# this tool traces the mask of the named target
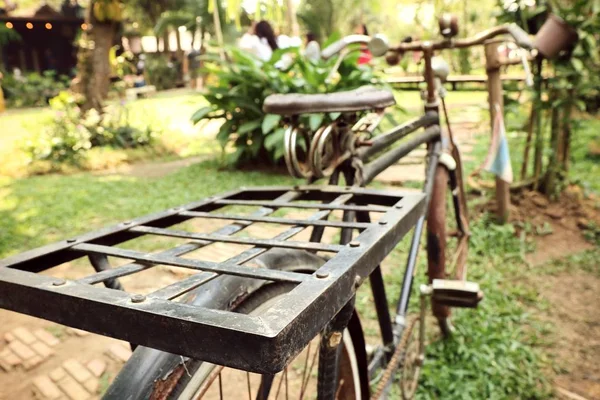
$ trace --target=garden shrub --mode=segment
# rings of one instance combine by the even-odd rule
[[[154,55],[147,54],[145,64],[145,77],[149,85],[154,85],[157,90],[162,90],[175,88],[178,82],[180,67],[178,61],[172,61],[166,56],[162,54],[152,54]]]
[[[236,150],[225,160],[230,164],[236,165],[249,162],[278,163],[283,159],[283,145],[284,129],[279,115],[267,114],[262,111],[263,102],[267,96],[277,93],[325,93],[352,89],[369,84],[378,83],[371,68],[357,65],[357,55],[347,57],[341,65],[334,79],[326,81],[336,60],[320,60],[315,62],[305,59],[298,49],[281,49],[275,51],[270,61],[264,62],[238,48],[229,48],[226,62],[214,55],[206,55],[204,71],[214,78],[207,86],[205,96],[210,105],[197,110],[191,118],[194,123],[207,119],[225,119],[216,138],[224,149],[231,145]],[[315,130],[327,119],[335,119],[339,113],[329,115],[317,114],[302,117],[301,123]],[[278,68],[283,57],[292,57],[293,62],[284,69]]]
[[[132,126],[129,121],[127,108],[123,105],[108,106],[102,114],[93,109],[83,113],[79,106],[81,99],[72,93],[64,91],[50,101],[50,106],[55,113],[38,135],[25,143],[24,149],[31,162],[42,161],[49,162],[52,170],[59,170],[63,164],[79,166],[85,160],[88,150],[95,147],[107,147],[125,149],[151,145],[156,135],[149,125],[142,129]]]
[[[1,83],[5,94],[8,107],[32,107],[45,106],[51,98],[55,97],[59,92],[68,88],[69,82],[69,78],[64,75],[57,76],[54,71],[45,71],[41,74],[35,72],[26,74],[19,78],[12,74],[5,74],[4,78]]]

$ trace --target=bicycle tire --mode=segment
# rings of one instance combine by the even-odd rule
[[[189,360],[185,369],[186,373],[174,375],[164,382],[164,386],[172,388],[170,392],[165,398],[170,400],[194,398],[198,391],[210,376],[210,372],[201,370],[202,366],[208,364],[195,360]],[[340,380],[343,384],[338,392],[338,399],[352,399],[351,392],[355,393],[354,398],[360,399],[362,391],[358,371],[358,361],[347,329],[344,333],[343,347],[344,352],[340,366]],[[291,291],[295,285],[282,283],[274,283],[263,287],[248,297],[236,307],[235,312],[250,313],[265,304]],[[239,399],[249,397],[245,387],[238,396],[228,397]],[[273,385],[270,398],[276,390],[277,380]],[[199,380],[194,380],[199,372],[205,377]],[[294,393],[293,398],[298,398],[298,394]],[[252,389],[253,395],[256,390]],[[224,387],[227,382],[223,382]]]

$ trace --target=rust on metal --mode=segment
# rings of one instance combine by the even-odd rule
[[[177,367],[169,373],[166,379],[160,379],[155,381],[153,390],[150,397],[150,400],[160,400],[167,399],[171,393],[177,385],[180,379],[185,372],[185,367],[184,362]]]

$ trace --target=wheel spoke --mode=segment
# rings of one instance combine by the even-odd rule
[[[341,379],[339,384],[338,385],[335,396],[335,399],[338,399],[340,394],[340,392],[344,383],[344,381],[345,380]]]
[[[222,381],[222,378],[221,373],[220,371],[218,375],[219,388],[220,400],[223,400]]]
[[[310,354],[311,346],[312,342],[309,342],[307,349],[307,352],[304,365],[302,378],[301,385],[301,389],[300,393],[299,400],[302,400],[304,392],[305,380],[306,380],[308,363]]]
[[[250,376],[249,372],[246,372],[247,381],[248,397],[249,400],[252,400],[251,391],[251,387]]]
[[[285,375],[285,382],[286,396],[286,400],[289,400],[288,382],[288,370],[287,367],[284,371]]]
[[[206,393],[212,384],[217,378],[220,374],[224,367],[222,366],[217,366],[213,372],[210,375],[206,381],[202,385],[198,391],[198,396],[197,394],[196,400],[200,400]]]
[[[302,387],[301,390],[301,399],[302,399],[309,382],[310,376],[314,367],[316,360],[319,350],[315,351],[312,358],[310,367],[308,372],[306,381],[303,381]]]
[[[280,381],[277,389],[276,394],[275,400],[277,400],[279,395],[282,384],[284,380],[284,376],[285,372],[283,372],[280,378]],[[285,370],[286,372],[287,370],[287,366]]]

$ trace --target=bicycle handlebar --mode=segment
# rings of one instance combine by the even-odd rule
[[[528,50],[534,48],[533,43],[526,32],[517,25],[513,24],[502,25],[482,32],[470,38],[456,39],[446,39],[435,41],[424,41],[403,43],[395,47],[388,48],[389,51],[402,53],[408,51],[423,51],[426,47],[430,47],[434,50],[457,48],[465,48],[484,44],[485,41],[504,34],[510,35],[514,40],[517,45]],[[382,45],[382,36],[377,35],[373,38],[366,35],[349,35],[335,42],[324,49],[321,54],[322,59],[328,59],[339,53],[350,45],[357,44],[369,44],[376,38],[378,46]],[[379,50],[378,53],[382,55],[385,54],[385,50],[382,54]]]
[[[372,38],[366,35],[358,35],[356,34],[347,36],[333,43],[321,51],[321,57],[324,59],[328,59],[339,53],[347,47],[353,44],[368,44]]]
[[[508,33],[514,38],[516,44],[522,48],[529,50],[533,49],[534,47],[533,43],[530,38],[528,34],[521,28],[517,25],[513,23],[507,26]]]
[[[529,49],[533,49],[533,44],[526,32],[515,24],[502,25],[482,32],[470,38],[458,39],[447,39],[436,41],[432,41],[403,43],[388,50],[395,52],[416,51],[422,51],[427,47],[436,50],[458,48],[465,48],[484,44],[484,42],[495,37],[505,34],[512,36],[516,44],[524,48]]]

